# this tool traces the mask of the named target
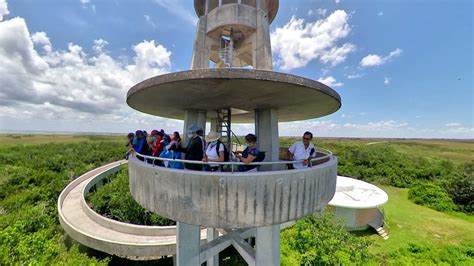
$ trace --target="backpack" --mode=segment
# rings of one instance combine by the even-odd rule
[[[224,148],[224,162],[229,162],[230,154],[228,150],[227,149],[226,145],[225,145],[220,141],[218,139],[216,147],[216,154],[219,155],[219,146],[222,144]]]
[[[259,151],[258,155],[257,155],[255,160],[253,161],[256,162],[263,162],[265,158],[265,152],[261,151]]]

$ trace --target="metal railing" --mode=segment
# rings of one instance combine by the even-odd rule
[[[291,161],[285,160],[273,161],[269,162],[267,161],[259,162],[245,163],[237,161],[223,162],[209,162],[189,160],[180,159],[176,159],[156,157],[141,154],[134,152],[135,156],[142,158],[145,164],[150,164],[153,166],[157,166],[162,167],[154,163],[157,161],[164,162],[173,162],[187,164],[209,165],[216,166],[230,166],[231,170],[230,172],[235,172],[234,168],[240,166],[255,166],[257,167],[267,165],[273,166],[274,165],[284,165],[298,163],[302,163],[306,160],[295,160]],[[334,154],[329,150],[318,148],[316,149],[317,153],[316,154],[320,153],[325,155],[319,157],[315,157],[309,160],[309,167],[313,167],[313,162],[315,162],[331,158]]]

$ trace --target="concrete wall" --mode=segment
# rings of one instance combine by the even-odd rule
[[[218,228],[240,228],[268,226],[292,221],[322,210],[332,198],[335,192],[337,172],[337,157],[333,157],[328,162],[307,169],[284,171],[244,173],[231,173],[227,172],[217,173],[177,170],[160,167],[154,167],[134,158],[129,160],[129,178],[130,190],[136,201],[149,210],[174,220],[189,224],[199,225]]]

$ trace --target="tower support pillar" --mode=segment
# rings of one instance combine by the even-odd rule
[[[277,110],[272,108],[268,108],[266,109],[259,109],[255,110],[255,130],[257,137],[258,146],[259,150],[265,152],[265,161],[279,161],[279,142],[278,123],[278,119]],[[278,165],[272,166],[263,166],[259,168],[262,170],[277,170],[282,167]]]
[[[260,227],[256,229],[256,265],[280,265],[280,225],[272,225],[274,226]]]
[[[204,132],[206,128],[206,111],[202,110],[186,110],[185,115],[184,124],[183,135],[185,143],[187,143],[188,138],[187,136],[187,132],[190,126],[192,125],[196,125],[196,126],[201,128]]]
[[[176,249],[176,261],[177,265],[182,266],[191,266],[200,265],[200,225],[193,225],[177,222],[177,233],[176,240],[177,238]]]

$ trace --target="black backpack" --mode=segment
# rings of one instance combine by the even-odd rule
[[[219,146],[222,144],[224,148],[224,162],[229,162],[230,155],[228,150],[226,146],[222,142],[218,140],[217,142],[216,149],[216,154],[220,155],[219,154]]]
[[[263,162],[265,158],[265,152],[261,151],[259,151],[258,155],[257,155],[255,160],[253,161],[256,162]]]

